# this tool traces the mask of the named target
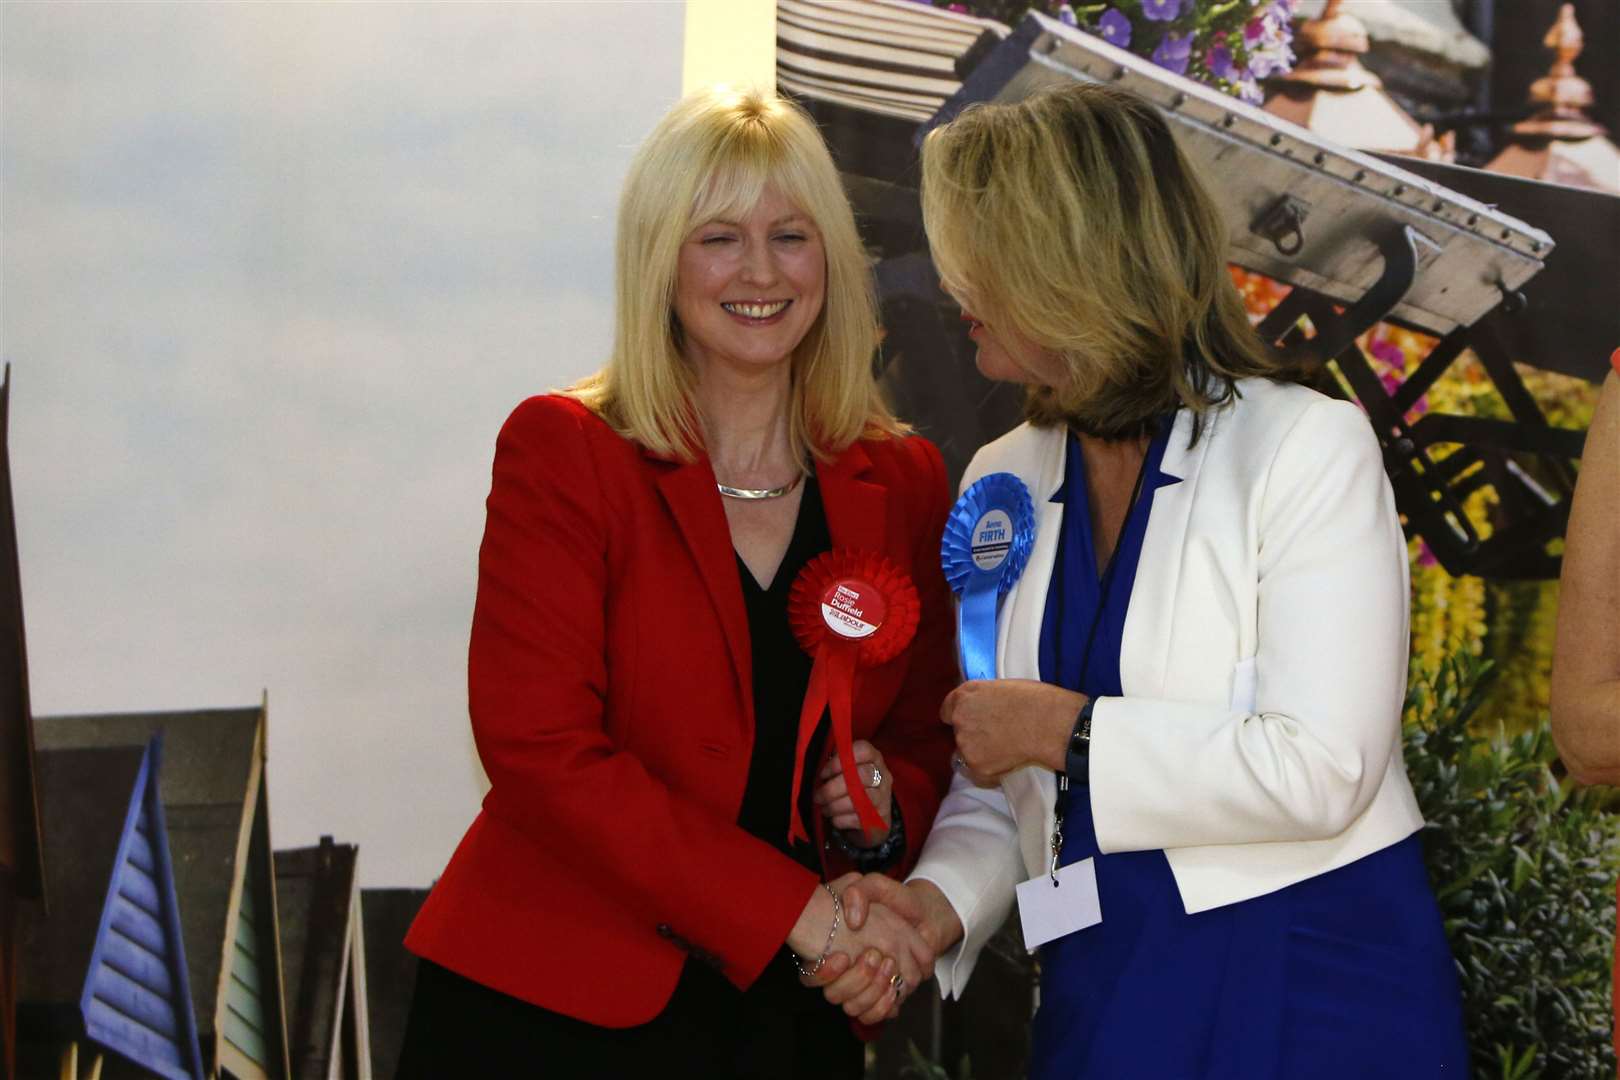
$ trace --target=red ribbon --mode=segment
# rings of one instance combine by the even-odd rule
[[[789,841],[810,839],[799,809],[806,755],[823,710],[830,712],[832,735],[850,796],[862,826],[869,834],[880,835],[888,830],[858,776],[853,750],[853,703],[856,668],[874,666],[895,658],[914,637],[919,615],[918,593],[907,575],[881,554],[839,550],[822,555],[805,566],[790,590],[789,617],[798,644],[814,657],[805,699],[800,713],[791,798]]]

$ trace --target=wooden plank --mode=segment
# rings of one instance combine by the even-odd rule
[[[172,1001],[175,991],[168,958],[125,936],[113,928],[102,943],[101,958],[104,963],[156,994]]]
[[[109,1008],[151,1030],[159,1032],[172,1041],[178,1037],[178,1023],[172,1003],[108,966],[101,966],[91,975],[90,984],[92,1000],[101,1002]]]
[[[233,949],[231,978],[238,981],[246,987],[256,996],[262,996],[263,978],[257,959],[238,946]]]
[[[250,1060],[262,1067],[269,1055],[267,1045],[262,1033],[253,1027],[243,1015],[238,1012],[234,1005],[227,1005],[223,1035],[226,1039]]]
[[[888,8],[875,3],[858,4],[828,3],[823,0],[780,0],[779,11],[841,30],[862,30],[881,35],[887,39],[914,43],[919,46],[956,46],[959,52],[965,51],[983,30],[992,28],[1004,35],[1007,28],[992,20],[957,15],[923,5],[920,11],[913,12],[910,7]]]
[[[146,814],[143,808],[141,819],[137,821],[137,826],[130,836],[126,859],[149,875],[155,875],[157,871],[157,858],[152,848],[149,832],[145,825]]]
[[[233,974],[227,986],[226,992],[227,1006],[235,1011],[254,1027],[255,1031],[264,1032],[264,1014],[262,998],[257,989],[242,982]]]
[[[256,972],[259,949],[259,944],[254,926],[239,920],[233,933],[233,948],[236,956],[254,964]],[[256,985],[260,984],[256,973],[252,981]]]
[[[162,916],[162,903],[157,885],[148,873],[132,863],[126,863],[120,870],[117,883],[117,891],[120,896],[149,915],[157,922]]]
[[[792,49],[848,57],[848,62],[861,66],[885,65],[921,73],[939,73],[954,78],[956,55],[948,51],[927,51],[911,48],[893,47],[874,37],[863,39],[826,33],[808,24],[800,23],[785,16],[779,16],[777,25],[778,47],[785,43]]]
[[[86,1011],[86,1033],[99,1045],[114,1050],[120,1055],[155,1071],[167,1067],[176,1070],[180,1076],[185,1076],[183,1059],[178,1045],[166,1035],[148,1028],[97,998],[92,1000]]]
[[[226,1076],[240,1080],[271,1080],[269,1073],[263,1066],[249,1058],[239,1047],[225,1039],[220,1039],[218,1046],[218,1072],[220,1076]]]
[[[111,899],[112,909],[111,926],[125,936],[140,943],[154,952],[164,952],[166,938],[162,925],[148,913],[135,906],[121,896],[116,895]]]

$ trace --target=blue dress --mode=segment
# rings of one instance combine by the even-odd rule
[[[1263,896],[1192,915],[1187,914],[1162,850],[1099,854],[1087,786],[1071,787],[1064,819],[1063,865],[1094,857],[1103,922],[1042,946],[1039,1007],[1033,1023],[1030,1076],[1042,1080],[1141,1078],[1152,1080],[1263,1080],[1467,1077],[1468,1065],[1457,977],[1415,835],[1341,868]],[[1068,440],[1065,483],[1052,500],[1066,503],[1063,532],[1048,594],[1040,642],[1041,679],[1094,696],[1120,696],[1120,642],[1155,490],[1179,480],[1160,471],[1170,427],[1166,423],[1150,446],[1137,501],[1126,520],[1109,571],[1099,580],[1080,444]]]

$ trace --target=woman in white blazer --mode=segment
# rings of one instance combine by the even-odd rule
[[[1278,1078],[1462,1076],[1467,1067],[1456,975],[1415,837],[1423,824],[1400,753],[1409,609],[1405,544],[1375,435],[1357,407],[1294,384],[1253,332],[1224,266],[1225,225],[1154,107],[1112,87],[1070,86],[1010,105],[976,107],[930,135],[923,150],[923,205],[931,247],[946,286],[962,303],[985,375],[1028,384],[1028,422],[978,452],[962,483],[1003,471],[1023,480],[1035,504],[1029,563],[998,609],[995,679],[965,683],[946,701],[942,718],[954,728],[961,767],[908,884],[872,876],[844,894],[851,920],[879,902],[914,920],[937,951],[941,992],[958,996],[1017,895],[1027,940],[1041,947],[1041,989],[1032,1037],[1032,1077]],[[828,997],[870,1020],[898,1008],[896,996],[857,969],[826,988]]]

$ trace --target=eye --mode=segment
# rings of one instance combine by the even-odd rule
[[[797,231],[790,231],[777,234],[776,238],[779,242],[792,243],[802,243],[807,241],[808,237],[805,233]]]
[[[732,235],[723,233],[719,234],[712,234],[701,238],[699,243],[704,246],[717,246],[727,244],[731,242],[735,239]]]

